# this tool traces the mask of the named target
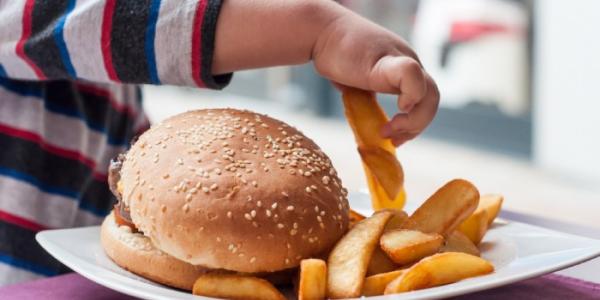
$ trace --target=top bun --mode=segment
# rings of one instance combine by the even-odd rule
[[[142,134],[128,153],[121,172],[124,202],[130,206],[132,222],[161,250],[183,261],[210,268],[246,272],[271,272],[298,266],[301,259],[325,254],[347,230],[349,208],[344,189],[329,159],[315,143],[296,129],[280,121],[254,112],[231,109],[210,109],[192,111],[171,117]]]

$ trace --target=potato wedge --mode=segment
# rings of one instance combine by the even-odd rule
[[[328,297],[333,299],[344,298],[350,298],[360,296],[367,268],[374,250],[377,246],[380,237],[388,220],[392,217],[392,213],[388,211],[381,211],[374,214],[370,217],[358,223],[339,240],[330,253],[327,264],[328,268],[327,285]]]
[[[351,228],[357,223],[365,219],[366,217],[352,209],[350,209],[349,212],[349,228]]]
[[[347,121],[352,129],[356,142],[359,147],[380,147],[395,156],[395,148],[389,139],[382,138],[379,133],[381,129],[388,121],[387,116],[376,100],[374,93],[352,88],[345,88],[343,91],[343,99]],[[390,198],[372,173],[369,167],[363,163],[363,167],[371,196],[373,209],[378,210],[382,208],[402,208],[406,199],[403,187],[395,198]]]
[[[479,257],[463,253],[451,252],[441,253],[425,258],[408,269],[408,270],[388,284],[383,294],[391,294],[423,289],[455,282],[468,278],[484,275],[494,271],[494,266],[489,262]]]
[[[470,254],[476,256],[480,256],[480,251],[476,245],[466,236],[461,232],[456,230],[450,234],[446,239],[445,244],[440,248],[440,252],[460,252]]]
[[[466,236],[476,245],[480,243],[484,236],[488,228],[488,215],[486,210],[482,209],[483,210],[477,210],[470,216],[466,220],[462,222],[458,228],[458,231],[462,232]]]
[[[326,261],[319,259],[303,259],[300,264],[300,270],[298,288],[298,300],[314,300],[325,299],[327,290],[326,288],[327,280],[327,270]]]
[[[386,209],[382,209],[389,211],[393,213],[393,215],[387,223],[385,227],[384,232],[403,228],[403,227],[408,219],[408,215],[405,211],[398,209],[388,208]]]
[[[395,270],[366,277],[364,282],[362,294],[364,296],[370,296],[383,295],[385,289],[388,284],[393,280],[400,276],[406,270]]]
[[[404,265],[412,263],[437,252],[441,247],[443,245],[444,239],[441,235],[434,233],[429,234],[414,230],[407,230],[401,229],[387,232],[383,234],[380,240],[381,247],[388,256],[396,263],[400,265]]]
[[[481,196],[479,200],[479,204],[477,210],[482,209],[486,211],[488,215],[488,225],[491,225],[500,212],[502,204],[504,199],[502,195],[496,194],[486,194]]]
[[[202,296],[231,299],[266,300],[285,300],[284,295],[280,292],[270,283],[263,279],[255,277],[231,274],[207,274],[199,277],[193,285],[193,294]]]
[[[395,270],[399,268],[399,266],[391,260],[387,254],[379,247],[376,247],[374,250],[367,268],[367,272],[366,275],[369,276],[377,274],[389,272]]]
[[[404,178],[402,166],[396,158],[395,153],[391,153],[380,147],[366,146],[359,146],[358,151],[364,163],[370,170],[382,187],[389,199],[395,199],[402,188]]]
[[[479,193],[476,187],[468,181],[460,179],[456,179],[447,183],[438,190],[423,203],[409,218],[406,224],[406,229],[411,229],[420,231],[426,233],[436,233],[447,236],[455,230],[464,220],[470,216],[477,207],[479,198]]]

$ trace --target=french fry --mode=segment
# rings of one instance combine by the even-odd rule
[[[446,239],[445,243],[440,250],[440,252],[460,252],[465,253],[476,256],[480,256],[480,251],[476,245],[466,236],[460,231],[456,230],[449,235]]]
[[[476,187],[468,181],[460,179],[456,179],[447,183],[438,190],[423,203],[409,218],[406,224],[406,229],[411,229],[420,231],[426,233],[436,233],[447,236],[455,230],[465,219],[469,217],[477,207],[479,198],[479,193]]]
[[[380,243],[381,247],[394,262],[400,265],[404,265],[412,263],[437,252],[441,247],[443,245],[444,239],[441,235],[433,233],[429,234],[414,230],[407,230],[401,229],[399,230],[395,230],[384,233],[380,239]]]
[[[378,274],[366,277],[364,282],[362,294],[364,296],[370,296],[383,295],[385,289],[388,284],[393,280],[400,276],[406,270],[394,270],[392,271]]]
[[[352,209],[350,209],[349,212],[349,228],[351,228],[357,223],[365,219],[366,217]]]
[[[380,184],[389,199],[395,199],[402,188],[403,184],[403,179],[404,177],[402,167],[395,155],[395,153],[391,153],[380,147],[359,146],[358,151],[364,163]]]
[[[398,269],[398,265],[394,263],[384,251],[380,247],[376,247],[374,250],[367,268],[367,272],[366,275],[369,276],[377,274],[389,272]]]
[[[488,228],[488,215],[486,210],[482,209],[481,210],[477,210],[472,214],[464,221],[460,225],[457,230],[461,232],[466,236],[477,246],[483,238]]]
[[[411,267],[401,275],[389,283],[385,289],[384,294],[391,294],[423,289],[455,282],[468,278],[484,275],[494,271],[494,266],[489,262],[479,257],[463,253],[451,252],[436,254],[425,258]]]
[[[320,259],[303,259],[300,264],[300,271],[298,287],[298,300],[314,300],[325,299],[326,296],[327,270],[326,262]]]
[[[374,93],[352,88],[346,88],[343,92],[343,99],[347,120],[354,134],[357,143],[359,147],[379,147],[395,156],[395,148],[389,139],[382,138],[379,133],[381,129],[388,121],[386,114],[376,101]],[[402,208],[405,200],[404,188],[400,189],[395,198],[390,198],[372,173],[369,167],[363,162],[363,167],[371,196],[373,209],[378,210],[382,208]],[[403,183],[403,176],[401,181]]]
[[[374,214],[370,217],[358,223],[339,240],[330,253],[328,258],[327,293],[329,298],[337,299],[340,298],[350,298],[360,296],[367,268],[374,250],[377,246],[380,237],[388,220],[392,217],[392,213],[388,211],[381,211]]]
[[[255,277],[231,274],[207,274],[199,277],[193,285],[193,294],[202,296],[231,299],[266,300],[284,300],[286,299],[272,284],[265,280]]]
[[[500,212],[503,201],[503,196],[498,194],[485,194],[480,197],[479,204],[477,210],[482,209],[486,211],[488,215],[488,225],[491,225]]]

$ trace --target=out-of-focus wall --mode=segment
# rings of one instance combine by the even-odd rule
[[[534,85],[534,158],[540,165],[577,179],[600,185],[600,7],[600,0],[544,0],[535,2]]]

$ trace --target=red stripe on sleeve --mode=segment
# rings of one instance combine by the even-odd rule
[[[16,45],[16,52],[18,56],[26,62],[33,70],[38,78],[38,79],[43,80],[47,78],[42,71],[27,55],[24,48],[26,42],[29,38],[31,34],[32,14],[33,8],[35,4],[35,0],[27,0],[25,4],[24,9],[22,20],[22,35],[20,39]]]
[[[192,72],[192,76],[197,86],[202,87],[206,86],[201,78],[202,46],[202,26],[207,5],[207,0],[199,0],[197,6],[193,22],[192,39],[192,47],[191,56]]]
[[[19,129],[0,123],[0,133],[1,133],[38,144],[40,148],[49,153],[69,159],[78,161],[87,166],[92,170],[94,178],[100,181],[107,181],[107,174],[98,172],[95,170],[97,163],[92,159],[79,152],[48,144],[41,136],[36,133]]]
[[[112,59],[111,41],[112,21],[114,10],[115,10],[116,0],[106,0],[105,8],[104,8],[102,25],[101,40],[102,53],[105,67],[107,73],[110,80],[117,82],[121,82],[120,81],[115,71]]]
[[[9,223],[37,232],[43,230],[48,229],[48,227],[32,221],[9,213],[4,211],[0,210],[0,220],[2,220],[8,223]]]

